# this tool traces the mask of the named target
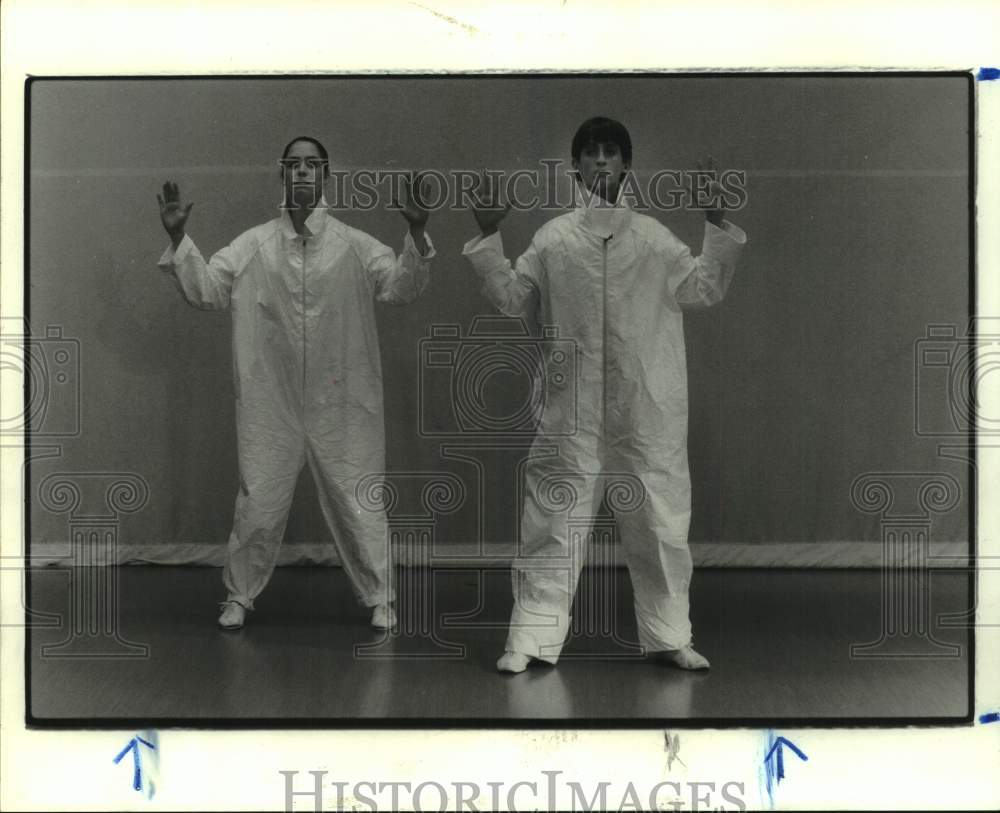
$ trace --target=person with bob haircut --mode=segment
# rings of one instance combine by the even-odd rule
[[[556,664],[569,631],[570,611],[583,559],[579,534],[570,534],[570,514],[595,516],[605,495],[615,513],[624,556],[632,581],[639,642],[648,655],[684,669],[708,669],[709,661],[694,649],[689,612],[689,592],[693,569],[688,540],[692,493],[687,458],[687,378],[682,309],[710,307],[724,299],[746,236],[719,208],[707,209],[704,239],[699,257],[654,218],[631,210],[620,190],[633,161],[632,139],[623,123],[599,116],[580,124],[571,144],[577,206],[543,225],[514,265],[507,259],[498,226],[511,206],[501,206],[494,188],[488,188],[473,210],[480,232],[462,251],[480,279],[486,296],[501,313],[558,329],[559,340],[572,340],[577,354],[576,388],[568,385],[569,378],[546,377],[546,397],[530,458],[526,462],[519,548],[511,567],[514,601],[505,651],[496,664],[499,672],[522,672],[533,659]]]

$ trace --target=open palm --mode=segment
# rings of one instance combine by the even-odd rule
[[[701,201],[693,186],[693,183],[689,181],[688,191],[690,198],[698,207],[703,209],[707,220],[718,227],[722,227],[726,212],[724,206],[723,188],[719,182],[719,166],[716,160],[712,155],[708,155],[705,159],[696,163],[698,171],[713,173],[707,188],[707,200]]]
[[[485,235],[495,232],[499,224],[509,212],[512,205],[508,202],[502,205],[497,180],[492,176],[487,176],[485,172],[481,174],[479,187],[482,191],[482,195],[476,195],[474,199],[473,214],[481,231]]]
[[[160,211],[161,221],[167,233],[173,237],[184,233],[185,225],[194,203],[183,205],[180,199],[179,187],[175,183],[168,181],[163,184],[163,195],[157,194]]]
[[[405,198],[401,206],[398,201],[393,201],[412,228],[423,228],[428,221],[429,213],[424,203],[429,195],[430,191],[428,182],[419,175],[411,176],[404,187]]]

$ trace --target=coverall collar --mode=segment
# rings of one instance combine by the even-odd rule
[[[620,187],[617,202],[612,206],[595,194],[586,197],[578,183],[574,187],[575,204],[577,208],[577,216],[581,225],[588,231],[603,239],[607,239],[622,231],[627,224],[630,212],[627,198],[623,195]]]
[[[321,196],[319,203],[305,221],[305,226],[309,233],[300,235],[296,232],[287,209],[283,208],[280,219],[282,232],[287,238],[292,239],[302,236],[306,237],[317,236],[323,232],[328,216],[328,205],[325,196]]]

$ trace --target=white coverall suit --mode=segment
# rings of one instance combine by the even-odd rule
[[[604,493],[620,476],[639,483],[641,505],[615,513],[625,557],[631,575],[640,644],[648,651],[677,650],[691,643],[688,594],[693,568],[689,549],[690,485],[687,456],[687,378],[681,305],[706,306],[719,302],[725,294],[746,234],[727,221],[722,229],[707,223],[702,251],[698,258],[662,224],[619,203],[616,207],[584,205],[543,225],[513,268],[504,255],[500,233],[471,240],[463,250],[484,285],[485,294],[501,312],[558,328],[559,338],[575,341],[578,360],[577,389],[549,384],[539,429],[526,467],[520,546],[513,568],[514,604],[506,649],[555,663],[569,631],[569,616],[584,552],[571,549],[570,514],[596,516]],[[559,488],[573,492],[572,501],[560,500]],[[558,447],[557,455],[542,456],[543,447]]]
[[[274,570],[299,472],[308,461],[337,553],[359,600],[369,607],[391,600],[385,514],[362,507],[355,490],[361,478],[385,471],[382,376],[373,300],[397,304],[413,302],[425,289],[433,247],[422,257],[408,233],[399,260],[391,248],[330,216],[324,200],[306,219],[306,235],[297,235],[287,213],[240,236],[206,262],[187,235],[176,249],[167,248],[159,267],[170,274],[189,303],[203,309],[229,309],[232,313],[232,336],[240,485],[223,577],[229,599],[250,609]]]

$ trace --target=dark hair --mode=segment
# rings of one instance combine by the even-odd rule
[[[579,161],[583,149],[591,144],[615,144],[620,150],[624,163],[631,165],[632,159],[632,143],[628,130],[618,121],[605,117],[598,116],[590,118],[582,123],[573,138],[571,152],[574,161]]]
[[[316,139],[310,136],[303,135],[293,138],[285,147],[282,154],[282,160],[286,159],[290,150],[296,143],[303,142],[308,142],[315,146],[326,165],[324,167],[324,173],[329,172],[328,161],[329,163],[328,153],[325,147]]]

